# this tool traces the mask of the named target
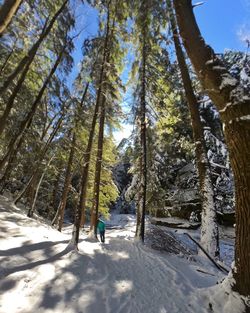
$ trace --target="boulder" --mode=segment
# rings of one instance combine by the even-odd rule
[[[194,163],[188,163],[188,164],[181,168],[178,172],[179,175],[181,175],[188,172],[191,173],[195,172],[195,168],[193,164]]]
[[[154,225],[164,226],[172,228],[185,229],[197,229],[199,228],[201,224],[200,222],[192,223],[189,222],[184,220],[179,219],[167,218],[152,218],[150,222]]]
[[[171,207],[164,207],[166,208],[158,209],[156,210],[155,217],[162,218],[170,217],[172,216],[171,213],[173,208]]]
[[[192,212],[196,212],[198,216],[199,220],[200,220],[201,207],[201,203],[199,202],[194,203],[190,202],[192,203],[184,203],[178,204],[174,206],[171,212],[171,216],[177,217],[189,220],[190,216]]]
[[[183,203],[192,202],[190,203],[200,202],[200,196],[198,190],[196,189],[190,188],[192,189],[180,189],[172,195],[173,196],[169,199],[167,199],[172,201],[172,203]]]

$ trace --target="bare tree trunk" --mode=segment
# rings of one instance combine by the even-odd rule
[[[69,157],[65,176],[64,186],[61,200],[59,205],[55,216],[52,222],[52,226],[58,222],[58,230],[61,231],[63,223],[64,217],[64,213],[66,205],[69,190],[72,177],[72,169],[74,158],[75,151],[76,147],[76,132],[78,128],[79,120],[77,114],[75,114],[75,127],[73,130],[73,135]],[[89,83],[87,83],[81,99],[81,101],[79,109],[82,109],[88,90],[89,86]]]
[[[55,179],[53,186],[53,189],[51,198],[49,202],[48,209],[47,218],[50,218],[51,214],[51,211],[56,208],[58,189],[60,181],[61,175],[61,169],[59,165],[58,170],[58,172]],[[53,225],[54,225],[53,221],[52,224]]]
[[[10,23],[13,16],[14,16],[18,9],[21,4],[22,0],[5,0],[1,7],[0,8],[0,37],[2,36],[5,30],[8,26]]]
[[[135,238],[140,238],[139,233],[140,235],[141,225],[141,212],[142,204],[140,203],[142,199],[140,196],[139,196],[137,200],[136,218],[136,223]]]
[[[103,147],[104,133],[105,119],[106,111],[105,107],[106,103],[106,97],[104,94],[102,100],[101,109],[99,123],[99,129],[98,140],[97,153],[95,169],[94,191],[93,194],[93,204],[91,214],[91,230],[93,230],[96,237],[97,237],[97,223],[99,207],[100,185],[101,175],[102,163]]]
[[[249,120],[250,112],[250,100],[249,95],[245,94],[244,89],[236,79],[232,77],[223,64],[214,53],[213,49],[204,42],[194,16],[192,4],[191,0],[174,0],[174,4],[181,35],[183,39],[183,42],[197,74],[204,88],[216,106],[220,113],[224,128],[226,142],[228,146],[231,164],[234,175],[235,182],[236,210],[236,241],[234,277],[236,282],[235,289],[244,295],[250,296],[250,243],[250,177],[250,124]],[[249,307],[246,312],[250,312]]]
[[[35,190],[39,180],[40,173],[40,169],[38,169],[34,174],[32,177],[30,181],[29,188],[26,193],[27,197],[26,196],[27,201],[27,205],[30,207],[31,207],[34,200],[35,194]]]
[[[190,112],[193,132],[193,137],[195,144],[195,153],[200,187],[200,191],[202,202],[202,215],[201,238],[201,245],[205,248],[208,253],[214,257],[219,257],[219,238],[218,227],[216,219],[216,213],[214,201],[214,193],[211,178],[211,172],[208,159],[204,137],[204,133],[199,112],[199,106],[194,92],[183,52],[180,41],[175,19],[170,1],[168,1],[168,7],[170,11],[170,21],[173,34],[173,38],[178,62],[180,68],[184,89]]]
[[[58,214],[57,218],[53,221],[55,225],[55,222],[56,224],[58,219],[58,230],[61,231],[62,229],[63,222],[64,218],[64,213],[69,190],[72,176],[72,169],[75,151],[76,145],[76,133],[74,132],[72,141],[71,146],[67,167],[65,177],[64,185],[63,189],[62,196],[58,209]]]
[[[146,73],[147,55],[148,51],[147,44],[148,26],[147,24],[148,8],[146,2],[142,4],[143,15],[143,23],[141,31],[142,33],[142,47],[141,54],[142,58],[141,65],[141,72],[140,81],[141,85],[140,98],[140,108],[139,112],[140,122],[140,175],[140,183],[139,196],[137,210],[137,219],[136,232],[135,236],[144,242],[145,232],[145,220],[146,208],[147,186],[147,151],[146,128]]]
[[[52,226],[58,222],[58,230],[61,231],[62,229],[63,221],[64,217],[64,213],[68,196],[72,174],[72,168],[74,159],[76,143],[76,135],[74,132],[73,137],[68,162],[65,177],[62,195],[62,198],[58,207],[55,218],[52,222]]]
[[[139,233],[139,237],[142,242],[144,242],[145,232],[145,222],[146,206],[147,184],[147,153],[146,130],[146,65],[147,59],[146,36],[146,27],[144,27],[143,36],[143,40],[142,63],[142,87],[140,99],[140,143],[141,147],[140,164],[141,180],[139,205],[141,214],[141,219]]]
[[[95,127],[98,115],[100,104],[102,92],[105,68],[108,56],[109,51],[108,50],[108,45],[110,33],[110,25],[109,27],[110,19],[110,13],[108,9],[108,12],[106,26],[106,32],[104,46],[103,51],[103,55],[102,64],[100,72],[100,76],[98,84],[98,90],[96,100],[95,108],[94,112],[90,131],[86,150],[84,154],[84,158],[82,170],[81,187],[79,202],[76,211],[74,226],[71,240],[75,247],[77,248],[78,243],[81,224],[83,224],[84,219],[86,199],[87,187],[88,176],[89,166],[91,155],[94,135],[95,131]]]
[[[86,150],[84,154],[82,171],[80,196],[78,205],[76,209],[76,212],[74,226],[74,231],[72,235],[74,234],[74,239],[73,241],[73,236],[72,239],[74,244],[77,248],[78,240],[79,242],[79,237],[80,227],[83,225],[85,217],[85,211],[86,199],[87,187],[89,167],[90,162],[93,143],[96,123],[97,120],[100,103],[101,89],[101,85],[98,90],[98,93],[94,112],[90,131]]]
[[[0,171],[1,171],[8,160],[11,154],[15,148],[17,141],[19,141],[24,134],[25,130],[27,127],[27,125],[31,123],[34,115],[46,89],[59,64],[60,64],[65,48],[63,48],[56,61],[49,74],[43,84],[36,98],[31,107],[29,112],[21,123],[17,134],[14,135],[8,146],[7,151],[4,157],[0,162]]]

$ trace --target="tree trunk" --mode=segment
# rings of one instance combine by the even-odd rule
[[[100,76],[98,84],[98,90],[96,100],[95,108],[94,112],[90,131],[86,150],[84,154],[84,158],[82,170],[81,184],[81,188],[79,202],[76,211],[75,217],[74,228],[72,233],[72,237],[71,241],[72,241],[75,247],[77,247],[79,239],[80,228],[83,224],[85,212],[86,197],[89,166],[91,155],[94,135],[96,122],[97,120],[102,92],[104,76],[104,72],[109,51],[108,50],[108,44],[110,32],[110,25],[109,27],[110,19],[110,13],[108,9],[106,28],[106,32],[104,46],[103,51],[103,55],[102,64],[100,72]]]
[[[59,64],[60,64],[65,48],[63,48],[49,74],[39,92],[36,98],[31,107],[29,112],[21,123],[17,134],[14,135],[8,146],[7,151],[4,157],[0,162],[0,171],[1,171],[8,160],[11,154],[15,148],[17,141],[19,141],[24,134],[25,130],[27,127],[27,125],[31,123],[34,115],[46,89]]]
[[[57,221],[58,220],[58,230],[61,231],[62,229],[63,222],[64,218],[64,213],[70,185],[72,176],[72,169],[75,151],[76,145],[76,133],[74,132],[72,141],[71,148],[68,161],[65,177],[64,185],[63,189],[62,196],[58,209],[58,219],[56,220],[55,219],[54,223],[57,223]]]
[[[61,168],[59,164],[58,169],[58,171],[53,184],[53,189],[50,201],[49,201],[47,217],[49,219],[51,215],[51,211],[56,208],[57,197],[59,184],[60,183],[61,173]],[[53,221],[52,224],[53,225],[54,225]]]
[[[76,147],[76,132],[78,128],[79,120],[77,114],[76,114],[74,118],[75,118],[75,128],[73,131],[73,135],[69,157],[65,176],[64,186],[62,196],[62,198],[59,205],[55,216],[52,222],[52,226],[53,225],[58,223],[58,231],[61,231],[63,223],[64,217],[64,213],[66,205],[69,190],[72,176],[72,169],[74,158],[75,151]],[[89,82],[87,82],[86,86],[81,99],[80,105],[80,109],[82,109],[87,93],[89,86]]]
[[[5,0],[1,7],[0,8],[0,37],[2,36],[5,30],[8,26],[10,23],[13,16],[14,16],[18,9],[21,4],[22,0]]]
[[[77,246],[79,239],[80,226],[81,227],[82,227],[85,221],[85,214],[86,196],[87,190],[88,174],[91,155],[94,137],[96,122],[97,120],[100,103],[101,87],[99,87],[98,92],[95,108],[94,112],[90,131],[86,150],[84,154],[82,171],[81,180],[81,186],[79,202],[76,210],[75,221],[75,238],[74,245]]]
[[[146,73],[147,55],[148,51],[147,46],[147,39],[148,27],[147,22],[148,10],[147,5],[145,2],[142,7],[144,12],[142,28],[142,44],[141,57],[142,55],[140,81],[141,85],[140,98],[140,108],[139,112],[140,116],[140,169],[140,183],[139,196],[137,210],[137,221],[136,232],[135,236],[144,242],[145,232],[145,221],[146,207],[147,185],[147,152],[146,129]]]
[[[33,175],[30,181],[29,182],[29,187],[26,193],[27,197],[26,198],[26,204],[30,209],[31,207],[35,197],[35,193],[36,187],[39,181],[40,171],[40,169],[38,169]]]
[[[95,236],[97,237],[97,223],[99,207],[100,185],[101,176],[102,162],[103,149],[104,131],[105,122],[106,108],[105,109],[106,103],[106,97],[107,96],[103,95],[102,100],[100,116],[99,123],[99,129],[98,140],[97,153],[95,169],[94,191],[93,194],[93,204],[91,214],[91,222],[90,229],[94,231]]]
[[[142,82],[141,80],[142,86],[140,104],[140,143],[141,147],[140,164],[141,180],[139,205],[141,216],[141,220],[139,230],[139,237],[142,242],[144,242],[145,232],[145,222],[146,206],[147,184],[147,153],[146,130],[146,65],[147,59],[146,36],[146,29],[144,26],[143,36],[143,40],[142,63]]]
[[[216,106],[220,113],[224,128],[226,142],[228,146],[231,164],[235,180],[236,220],[236,241],[234,277],[236,282],[235,289],[244,295],[250,296],[250,229],[250,189],[250,123],[249,119],[250,113],[250,100],[249,95],[246,95],[243,88],[237,80],[230,75],[221,60],[218,59],[212,48],[207,45],[202,37],[194,16],[191,0],[174,0],[178,23],[185,47],[197,74],[204,88]]]
[[[200,188],[200,193],[202,201],[202,211],[201,244],[212,257],[219,257],[219,238],[218,227],[216,219],[216,212],[215,208],[213,187],[211,179],[211,172],[208,159],[204,137],[204,133],[199,111],[199,107],[194,92],[183,52],[180,41],[175,19],[170,1],[168,1],[168,6],[170,14],[170,20],[177,59],[179,66],[188,105],[190,113],[193,132],[193,137],[195,145],[195,152]]]
[[[72,174],[72,169],[74,158],[76,142],[76,136],[74,132],[72,143],[70,151],[69,158],[66,171],[63,189],[62,196],[60,203],[57,210],[56,215],[52,223],[52,225],[59,223],[58,224],[58,230],[61,231],[62,229],[64,217],[64,213],[68,196]]]

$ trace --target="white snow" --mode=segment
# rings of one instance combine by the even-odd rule
[[[240,116],[240,120],[250,120],[250,115],[246,115],[241,117]]]
[[[242,313],[244,309],[243,303],[238,294],[232,292],[230,286],[232,278],[226,278],[223,283],[215,284],[223,279],[223,275],[210,265],[185,259],[178,256],[156,251],[133,240],[135,229],[135,216],[116,215],[108,225],[113,229],[107,229],[106,243],[95,242],[88,240],[87,235],[82,233],[78,252],[71,250],[68,244],[70,240],[72,230],[70,225],[64,228],[63,233],[58,232],[40,220],[28,219],[22,210],[15,207],[5,198],[1,197],[0,206],[1,225],[0,229],[1,247],[0,309],[0,313],[53,313],[142,313],[185,313],[219,312],[224,313]]]
[[[221,76],[223,77],[219,88],[221,89],[219,90],[221,90],[228,87],[236,87],[237,85],[237,80],[234,78],[229,74],[226,73]],[[220,70],[223,71],[223,68]],[[219,70],[218,67],[217,70]],[[224,69],[225,71],[225,68]]]
[[[236,122],[243,121],[249,121],[250,119],[250,115],[244,115],[246,116],[242,116],[231,120],[227,123],[231,124],[236,121]]]

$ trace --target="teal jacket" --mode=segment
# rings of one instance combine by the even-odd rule
[[[105,223],[103,221],[99,220],[98,219],[97,229],[100,231],[105,231]]]

